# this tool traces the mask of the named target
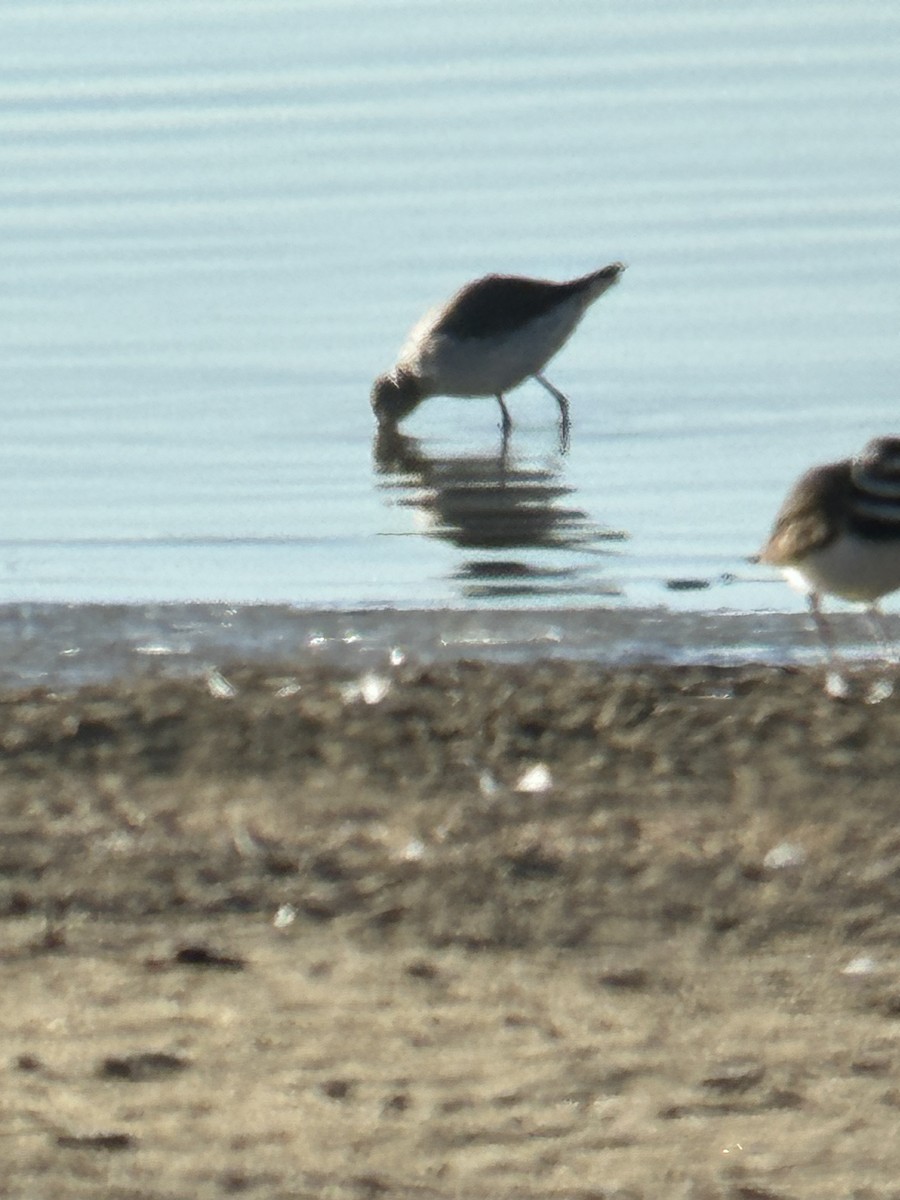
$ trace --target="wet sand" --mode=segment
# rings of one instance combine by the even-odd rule
[[[35,690],[0,694],[0,799],[5,833],[0,861],[6,1194],[65,1197],[332,1196],[687,1198],[900,1197],[900,833],[897,828],[900,697],[865,703],[875,677],[863,673],[845,702],[824,695],[821,672],[761,667],[600,668],[564,663],[509,665],[456,662],[353,675],[326,666],[228,667],[198,680],[127,680],[64,693]]]

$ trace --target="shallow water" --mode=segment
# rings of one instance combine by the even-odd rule
[[[623,607],[576,609],[459,607],[453,610],[316,610],[267,605],[249,606],[195,604],[149,605],[80,605],[28,604],[0,606],[0,688],[41,687],[65,690],[87,684],[138,677],[206,677],[213,696],[225,700],[233,694],[228,672],[235,664],[250,663],[269,667],[280,675],[313,663],[372,678],[376,697],[396,667],[460,660],[518,663],[552,659],[611,665],[660,664],[737,666],[750,663],[813,664],[824,669],[822,652],[809,622],[797,614],[688,612]],[[835,618],[834,629],[846,659],[857,662],[879,656],[862,616],[844,613]]]
[[[538,3],[278,2],[68,2],[3,7],[0,28],[7,66],[0,88],[0,259],[7,283],[1,302],[6,428],[0,451],[0,602],[230,601],[329,607],[649,608],[799,611],[799,599],[747,558],[760,544],[789,482],[810,463],[850,454],[876,433],[897,432],[899,13],[895,5],[717,3]],[[572,447],[560,450],[553,400],[532,384],[509,397],[516,428],[504,458],[494,402],[435,399],[413,415],[391,446],[375,440],[367,392],[422,310],[489,269],[565,278],[619,257],[630,264],[620,286],[599,301],[547,374],[572,398]]]

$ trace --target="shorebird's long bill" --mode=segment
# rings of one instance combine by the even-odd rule
[[[376,380],[372,390],[371,400],[373,409],[380,425],[395,425],[419,405],[422,397],[413,380],[398,380],[389,375],[383,375]]]

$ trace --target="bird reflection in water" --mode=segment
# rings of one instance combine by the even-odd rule
[[[609,557],[609,544],[625,540],[626,534],[595,525],[584,511],[563,502],[575,489],[561,481],[560,461],[519,463],[510,455],[506,439],[495,454],[468,453],[439,456],[427,452],[419,439],[401,433],[395,426],[378,429],[373,445],[375,467],[385,489],[399,493],[398,505],[417,509],[427,518],[427,534],[444,540],[468,553],[454,576],[468,598],[496,598],[563,594],[618,595],[617,587],[595,576],[598,556]]]

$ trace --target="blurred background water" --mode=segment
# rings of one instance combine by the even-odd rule
[[[873,434],[897,433],[900,264],[900,9],[892,2],[705,0],[701,3],[483,0],[208,0],[38,3],[0,5],[0,295],[5,431],[0,447],[0,601],[110,602],[216,600],[322,606],[599,606],[796,611],[800,601],[765,570],[748,565],[792,479],[810,464],[853,453]],[[616,258],[630,265],[619,286],[599,301],[547,374],[572,399],[572,447],[560,451],[554,401],[532,383],[509,397],[516,430],[503,460],[494,401],[434,399],[413,414],[399,438],[377,440],[367,394],[422,311],[488,270],[566,279]]]

